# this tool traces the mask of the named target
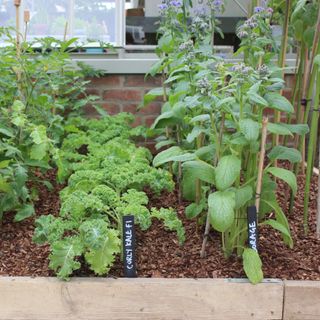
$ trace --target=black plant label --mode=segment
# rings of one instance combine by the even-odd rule
[[[134,217],[133,215],[129,215],[127,216],[123,216],[123,254],[124,272],[124,276],[129,278],[133,278],[137,276],[136,274],[135,251],[135,236],[134,221]]]
[[[249,248],[254,249],[252,250],[258,251],[258,225],[257,214],[257,210],[255,206],[249,206],[247,212],[248,232],[248,242]]]

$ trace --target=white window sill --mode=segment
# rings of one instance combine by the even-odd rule
[[[80,54],[73,54],[72,59],[76,62],[82,62],[87,64],[96,69],[102,70],[109,74],[144,74],[148,72],[153,64],[157,62],[158,60],[157,56],[153,53],[130,53],[108,54],[92,54],[82,53]],[[296,65],[296,54],[288,54],[286,62],[287,68],[286,73],[289,74],[293,73]],[[226,57],[227,61],[232,62],[240,62],[242,61],[241,57],[237,58],[233,58],[231,54],[230,57]],[[275,60],[275,64],[277,63]]]

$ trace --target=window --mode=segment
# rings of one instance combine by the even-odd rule
[[[119,42],[119,34],[117,24],[117,13],[119,10],[115,4],[120,0],[105,0],[101,1],[93,0],[22,0],[20,9],[21,21],[23,21],[23,11],[27,9],[30,13],[30,22],[28,26],[28,40],[39,37],[47,36],[51,36],[62,40],[66,31],[67,38],[76,37],[83,41],[90,39],[118,44]],[[12,0],[0,0],[0,26],[15,26],[15,10]]]
[[[83,41],[93,40],[109,42],[120,47],[127,45],[143,46],[148,45],[156,45],[157,22],[159,19],[159,11],[158,6],[162,0],[50,0],[23,0],[20,12],[22,22],[23,18],[23,10],[29,10],[31,19],[28,28],[28,39],[44,36],[52,36],[62,40],[65,32],[68,37],[76,37]],[[229,43],[235,40],[233,36],[236,24],[240,18],[245,16],[245,12],[250,0],[228,0],[226,3],[226,10],[221,17],[223,30],[226,34],[226,38]],[[0,0],[0,26],[15,26],[15,9],[13,4],[13,0]],[[195,4],[203,2],[206,0],[194,0]],[[24,28],[23,23],[20,28]]]

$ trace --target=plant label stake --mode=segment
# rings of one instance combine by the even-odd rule
[[[136,274],[135,251],[135,238],[134,221],[134,217],[133,215],[123,216],[123,254],[124,272],[124,276],[129,278],[133,278],[137,276]]]
[[[248,232],[248,246],[252,249],[256,251],[258,251],[258,230],[257,217],[257,213],[256,206],[249,206],[247,212]]]

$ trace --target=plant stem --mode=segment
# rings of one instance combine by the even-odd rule
[[[217,141],[217,146],[216,153],[214,161],[214,166],[216,166],[220,157],[220,148],[222,141],[225,123],[225,115],[226,114],[222,113],[221,125],[220,128],[219,137]],[[206,222],[204,235],[202,245],[201,251],[200,253],[200,257],[203,258],[205,257],[205,251],[208,238],[210,229],[210,216],[208,211],[207,213]],[[213,118],[211,115],[211,120],[213,123]]]

